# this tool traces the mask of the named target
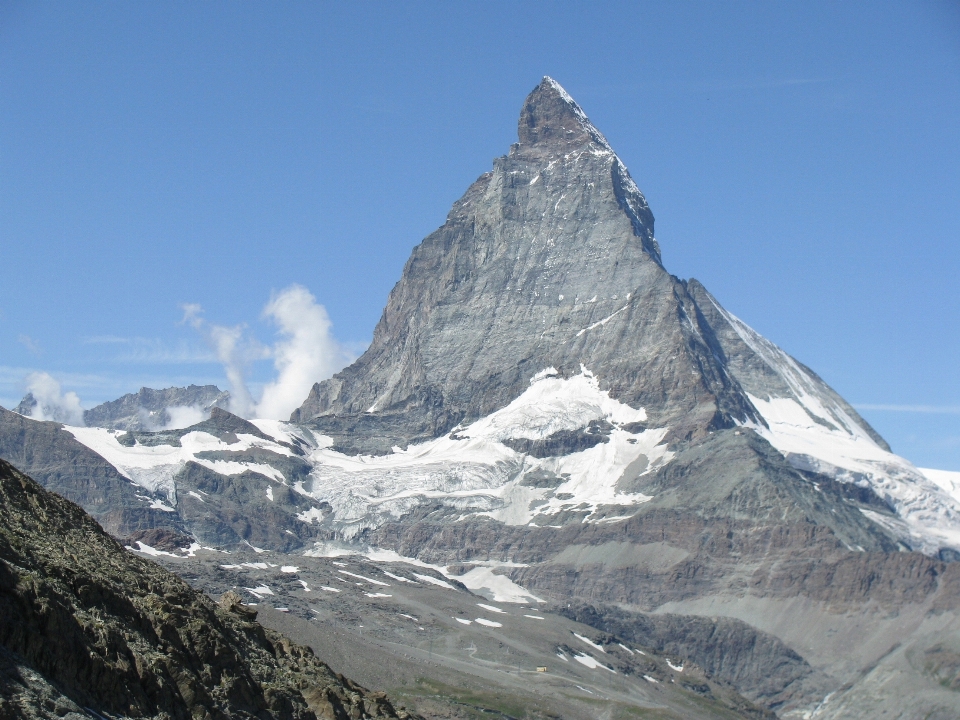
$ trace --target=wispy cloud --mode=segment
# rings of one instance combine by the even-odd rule
[[[853,404],[857,410],[865,410],[914,413],[945,414],[960,414],[960,406],[911,405],[883,404]]]
[[[216,356],[223,365],[230,387],[230,407],[231,411],[244,417],[249,417],[255,414],[255,403],[248,388],[246,378],[249,365],[256,360],[269,357],[269,350],[255,339],[246,336],[246,325],[242,324],[231,327],[211,324],[202,317],[203,310],[199,304],[183,304],[182,308],[184,312],[182,323],[189,324],[200,333],[215,352]]]
[[[202,308],[195,304],[183,304],[184,316],[183,321],[198,330],[222,362],[231,387],[231,411],[247,417],[285,419],[303,402],[314,383],[326,379],[354,359],[355,355],[336,340],[331,333],[332,324],[325,309],[306,288],[295,284],[272,296],[261,314],[277,325],[279,338],[273,346],[267,346],[248,336],[245,324],[229,327],[211,324],[202,317]],[[277,377],[264,385],[259,400],[255,401],[247,381],[247,369],[252,362],[272,357]]]
[[[18,342],[33,354],[38,356],[42,354],[43,351],[38,342],[29,336],[21,333],[18,337]]]

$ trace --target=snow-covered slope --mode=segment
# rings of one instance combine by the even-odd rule
[[[203,454],[213,452],[243,453],[253,448],[263,448],[288,457],[293,454],[288,447],[250,435],[239,434],[237,442],[230,444],[207,432],[193,431],[183,434],[179,439],[179,446],[168,444],[126,446],[118,442],[125,432],[100,428],[64,427],[79,441],[100,455],[131,481],[151,492],[164,493],[173,504],[177,501],[174,477],[189,460],[222,475],[238,475],[248,470],[282,483],[284,478],[281,472],[269,464],[244,461],[204,459]]]
[[[651,472],[670,459],[671,454],[662,442],[667,429],[634,429],[629,426],[645,419],[645,412],[620,403],[599,388],[599,380],[585,367],[574,378],[559,378],[552,367],[535,375],[528,389],[506,407],[444,437],[411,446],[383,456],[351,456],[335,451],[324,442],[308,457],[314,465],[310,487],[300,489],[333,505],[335,518],[358,531],[389,518],[396,519],[427,499],[441,499],[464,515],[483,514],[510,525],[551,523],[551,517],[574,509],[587,522],[605,519],[603,510],[611,506],[631,506],[650,500],[648,496],[618,492],[617,484],[629,471],[637,475]],[[558,432],[586,429],[595,421],[609,423],[609,432],[590,448],[560,456],[539,458],[513,449],[504,443],[516,439],[543,440]]]
[[[302,522],[332,522],[344,538],[400,516],[426,501],[440,501],[463,516],[484,515],[511,525],[554,523],[566,520],[603,521],[620,517],[610,510],[638,505],[650,499],[647,495],[619,492],[618,482],[655,471],[672,457],[663,441],[667,428],[639,428],[646,416],[643,408],[633,408],[611,398],[588,368],[569,378],[558,377],[557,371],[549,367],[532,378],[528,389],[508,406],[446,436],[378,456],[350,456],[332,449],[328,438],[280,421],[255,421],[256,426],[275,441],[239,432],[232,442],[197,429],[156,444],[121,444],[124,433],[100,428],[65,428],[79,441],[96,452],[137,485],[168,498],[162,509],[175,510],[178,496],[176,477],[186,463],[193,462],[220,475],[233,476],[252,471],[330,506],[332,515],[313,508],[300,514]],[[581,430],[591,447],[559,455],[540,458],[505,444],[515,440],[536,441]],[[288,478],[275,459],[292,457],[291,439],[313,446],[305,458],[313,468],[308,478]],[[249,460],[255,450],[264,451],[261,463]]]
[[[941,547],[960,548],[960,501],[957,496],[906,460],[880,444],[879,438],[847,404],[821,380],[782,350],[723,308],[710,296],[710,302],[749,352],[754,363],[758,361],[781,382],[757,381],[757,373],[744,364],[730,363],[731,372],[744,387],[751,402],[763,418],[764,424],[746,423],[778,449],[794,467],[827,475],[839,481],[870,488],[896,511],[901,522],[891,522],[889,518],[865,509],[864,513],[915,549],[934,555]],[[724,349],[729,356],[746,354],[727,338]]]

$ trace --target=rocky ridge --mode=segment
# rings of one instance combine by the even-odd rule
[[[132,393],[83,411],[83,422],[84,426],[135,431],[155,431],[174,425],[181,427],[197,422],[203,417],[208,417],[214,408],[229,408],[230,395],[213,385],[199,386],[191,385],[187,387],[172,387],[159,390],[143,387],[136,393]],[[52,409],[40,407],[32,392],[28,392],[13,411],[24,416],[36,418],[38,410],[43,419],[57,419]]]
[[[0,463],[0,607],[0,717],[24,717],[285,718],[409,717],[393,707],[383,694],[371,693],[334,673],[307,649],[255,623],[257,611],[243,604],[237,593],[225,592],[218,606],[167,571],[124,550],[77,506],[45,490],[6,463]]]

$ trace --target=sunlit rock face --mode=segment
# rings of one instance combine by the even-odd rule
[[[390,297],[369,350],[352,366],[315,388],[294,418],[331,432],[345,448],[388,451],[383,436],[393,434],[398,442],[435,437],[507,405],[524,391],[533,375],[551,366],[567,377],[587,367],[616,400],[645,409],[653,426],[678,425],[677,433],[702,433],[708,427],[723,427],[758,418],[710,346],[713,339],[684,284],[664,270],[653,231],[653,215],[622,162],[580,108],[558,84],[547,78],[529,95],[521,113],[518,142],[469,188],[449,213],[446,223],[416,247]]]

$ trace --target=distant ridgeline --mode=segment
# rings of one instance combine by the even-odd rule
[[[90,427],[101,427],[113,429],[147,431],[160,429],[172,425],[185,426],[208,416],[214,407],[229,409],[229,392],[223,392],[213,385],[199,386],[191,385],[184,388],[172,387],[160,390],[143,387],[138,393],[132,393],[83,411],[83,425]],[[36,399],[32,392],[28,392],[14,411],[25,416],[44,420],[65,421],[59,408],[45,406]],[[182,425],[178,425],[177,420],[192,420]]]

